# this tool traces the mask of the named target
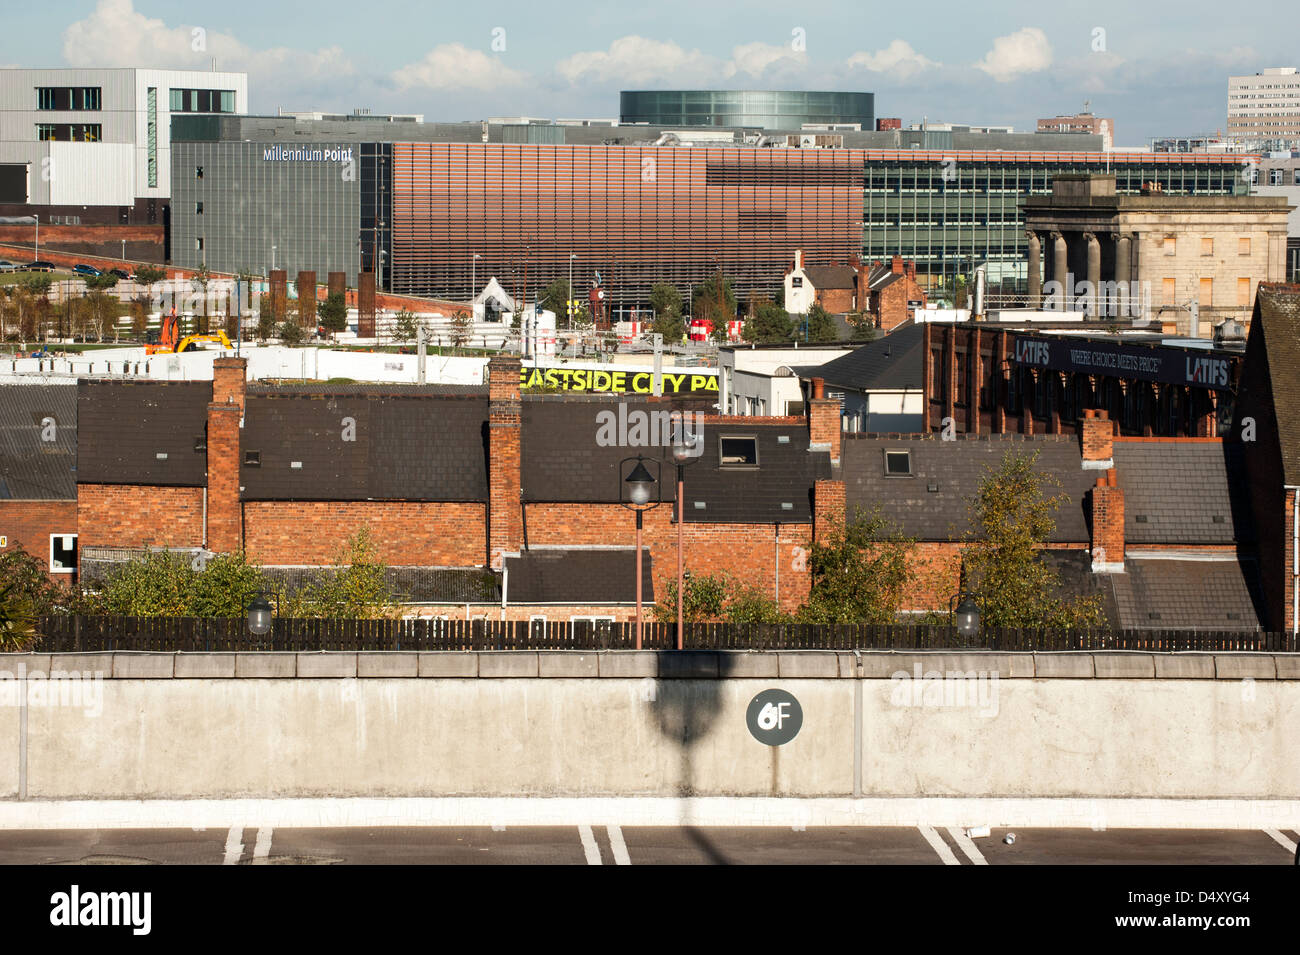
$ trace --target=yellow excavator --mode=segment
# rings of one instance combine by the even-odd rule
[[[185,352],[196,349],[199,343],[216,343],[227,349],[233,350],[234,346],[223,329],[215,333],[204,335],[193,335],[179,339],[179,326],[173,309],[172,315],[163,316],[161,333],[150,333],[146,346],[147,355]]]

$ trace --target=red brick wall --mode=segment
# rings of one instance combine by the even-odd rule
[[[1108,417],[1108,412],[1104,409],[1085,409],[1082,424],[1082,459],[1086,461],[1104,461],[1113,459],[1114,424]]]
[[[1116,471],[1111,467],[1104,477],[1099,477],[1091,495],[1092,552],[1094,563],[1101,562],[1116,564],[1123,562],[1125,549],[1124,514],[1123,491],[1117,487]]]
[[[49,540],[51,534],[76,534],[78,530],[77,502],[72,500],[44,501],[6,500],[0,502],[0,538],[5,538],[5,545],[0,548],[0,554],[8,553],[20,547],[28,553],[36,557],[47,570],[49,566]],[[55,581],[70,581],[71,574],[48,574]]]
[[[960,589],[961,545],[955,542],[922,542],[917,544],[908,561],[909,582],[900,608],[906,611],[945,611],[949,609],[950,598]]]
[[[150,546],[199,547],[203,545],[203,487],[155,487],[132,485],[104,485],[82,484],[78,486],[77,521],[80,548],[91,546],[137,547]]]
[[[404,618],[433,618],[445,616],[454,620],[471,620],[479,616],[488,620],[526,621],[535,616],[541,616],[551,623],[567,622],[574,616],[612,617],[616,622],[631,622],[635,620],[635,605],[510,605],[503,611],[499,604],[466,604],[442,605],[422,605],[403,614]],[[648,621],[652,619],[648,612],[643,617]]]
[[[874,295],[875,300],[872,307],[880,327],[885,331],[889,331],[906,321],[909,316],[907,301],[912,300],[926,301],[925,293],[911,274],[905,274],[903,278],[888,285]]]
[[[780,568],[780,605],[791,611],[805,601],[808,591],[807,552],[812,529],[808,523],[781,524],[778,543],[774,524],[687,523],[684,528],[685,568],[694,575],[726,574],[756,587],[769,596],[775,596],[778,560]],[[633,547],[635,543],[635,519],[632,512],[617,504],[529,503],[526,508],[527,540],[530,547],[589,545]],[[669,503],[644,513],[643,543],[652,557],[656,600],[666,595],[668,584],[676,580],[677,530]]]
[[[497,357],[489,361],[489,518],[488,523],[490,566],[499,569],[502,565],[502,554],[518,552],[522,540],[523,530],[520,492],[521,486],[521,405],[519,379],[521,363],[518,359]]]
[[[828,289],[826,290],[817,290],[815,299],[823,308],[832,313],[843,313],[855,311],[855,293],[853,289]]]
[[[251,559],[264,564],[311,565],[331,565],[348,538],[364,527],[368,528],[380,558],[390,565],[481,566],[485,558],[486,508],[480,503],[375,502],[274,502],[246,502],[243,507],[246,549]]]
[[[816,539],[820,540],[831,526],[838,525],[842,527],[847,521],[845,482],[836,480],[817,480],[814,489],[814,534]]]
[[[830,449],[830,457],[832,465],[838,464],[841,456],[842,425],[841,420],[840,402],[835,399],[815,398],[808,401],[809,417],[809,440],[811,445]]]

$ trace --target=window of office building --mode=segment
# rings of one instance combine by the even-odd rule
[[[79,142],[99,142],[102,135],[102,124],[65,124],[43,123],[36,126],[38,141]]]
[[[169,108],[171,112],[198,113],[235,113],[235,92],[230,90],[186,89],[173,89],[170,92]]]
[[[1199,305],[1203,307],[1207,307],[1212,305],[1213,289],[1213,279],[1208,277],[1202,277],[1199,282]]]
[[[102,108],[102,95],[100,87],[41,87],[36,89],[37,95],[37,109],[42,110],[91,110],[96,111]]]
[[[148,186],[155,189],[158,184],[157,145],[157,88],[149,87],[147,91],[147,142]]]
[[[1239,277],[1237,281],[1237,306],[1245,306],[1250,304],[1250,297],[1251,281],[1249,277]]]

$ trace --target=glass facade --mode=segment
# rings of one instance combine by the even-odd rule
[[[1074,153],[1065,154],[917,153],[911,156],[905,151],[867,151],[863,180],[862,259],[883,261],[896,254],[916,262],[918,275],[929,275],[933,285],[963,274],[969,276],[977,265],[986,264],[989,284],[1011,294],[1027,288],[1027,243],[1019,200],[1030,195],[1050,194],[1053,175],[1060,173],[1108,173],[1116,176],[1116,191],[1121,194],[1139,194],[1143,182],[1160,182],[1165,195],[1229,195],[1246,193],[1239,160],[1205,155]]]
[[[36,89],[38,110],[88,110],[97,111],[101,109],[102,87],[40,87]]]
[[[227,90],[191,89],[174,89],[169,89],[169,111],[176,113],[235,113],[235,92]]]
[[[42,123],[36,125],[37,141],[80,142],[99,142],[102,138],[102,124],[93,124]]]
[[[156,188],[158,183],[157,155],[158,149],[157,98],[157,87],[148,87],[147,92],[147,168],[148,184],[149,188]]]
[[[858,124],[862,130],[874,130],[874,93],[865,92],[708,90],[678,90],[674,91],[624,91],[620,93],[620,122],[666,126],[735,126],[797,131],[804,124]]]

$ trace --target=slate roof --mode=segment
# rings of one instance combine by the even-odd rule
[[[246,403],[241,480],[246,500],[383,500],[486,501],[487,497],[487,400],[478,396],[454,396],[249,393]],[[345,440],[346,418],[355,422],[354,440]],[[260,465],[247,464],[248,452],[260,454]]]
[[[597,548],[593,549],[543,549],[526,551],[517,557],[505,557],[506,598],[510,604],[590,604],[635,603],[635,548]],[[647,605],[655,602],[650,549],[644,548],[642,563],[642,601]]]
[[[1234,442],[1175,442],[1126,440],[1114,442],[1114,455],[1118,484],[1124,494],[1126,543],[1130,546],[1144,544],[1227,544],[1253,542],[1254,530],[1250,515],[1241,444]]]
[[[823,378],[827,384],[857,391],[911,389],[918,390],[922,387],[923,325],[908,324],[845,355],[821,365],[814,375]]]
[[[829,455],[825,452],[809,453],[807,427],[801,423],[794,424],[705,421],[704,446],[700,459],[685,469],[686,521],[691,522],[806,522],[811,519],[811,496],[815,480],[830,477]],[[522,487],[525,502],[619,502],[619,462],[640,452],[649,459],[662,461],[662,498],[666,503],[675,500],[675,469],[666,447],[602,447],[597,441],[598,413],[619,410],[616,402],[523,402]],[[758,449],[758,467],[741,469],[720,467],[720,437],[755,437]],[[670,405],[627,402],[630,423],[633,412],[667,411]]]
[[[856,287],[856,272],[851,266],[806,266],[803,270],[814,289],[821,290],[844,289],[852,289]]]
[[[474,395],[488,396],[488,386],[440,383],[422,385],[406,383],[366,382],[344,383],[295,383],[273,384],[249,382],[246,389],[247,395],[335,395],[412,396]]]
[[[907,535],[923,541],[955,540],[962,537],[969,527],[967,499],[974,495],[989,470],[998,468],[1007,452],[1038,453],[1037,469],[1059,479],[1061,485],[1051,492],[1066,496],[1055,516],[1056,527],[1049,541],[1087,543],[1090,538],[1085,512],[1087,490],[1094,485],[1099,472],[1082,470],[1079,443],[1073,436],[959,435],[955,441],[941,441],[938,435],[887,436],[844,434],[842,449],[842,472],[846,487],[846,508],[851,516],[859,507],[868,513],[877,507]],[[884,450],[910,450],[912,477],[885,476]]]
[[[1103,586],[1110,585],[1118,611],[1117,625],[1123,629],[1178,629],[1235,631],[1260,629],[1258,608],[1262,607],[1258,566],[1254,560],[1233,558],[1209,560],[1187,559],[1153,559],[1128,557],[1124,574],[1103,575],[1099,580]]]
[[[83,379],[77,383],[77,408],[78,434],[76,483],[131,484],[165,486],[203,486],[206,481],[206,458],[205,443],[207,408],[211,395],[210,381],[182,382],[102,381]]]
[[[1256,348],[1256,341],[1261,343],[1266,362],[1280,447],[1284,484],[1300,485],[1300,375],[1296,374],[1300,366],[1300,286],[1270,286],[1261,284],[1258,290],[1248,342],[1248,362],[1262,350]]]
[[[67,500],[76,498],[77,408],[77,389],[70,384],[58,385],[0,385],[0,500]],[[53,429],[48,428],[48,418],[53,420]]]

